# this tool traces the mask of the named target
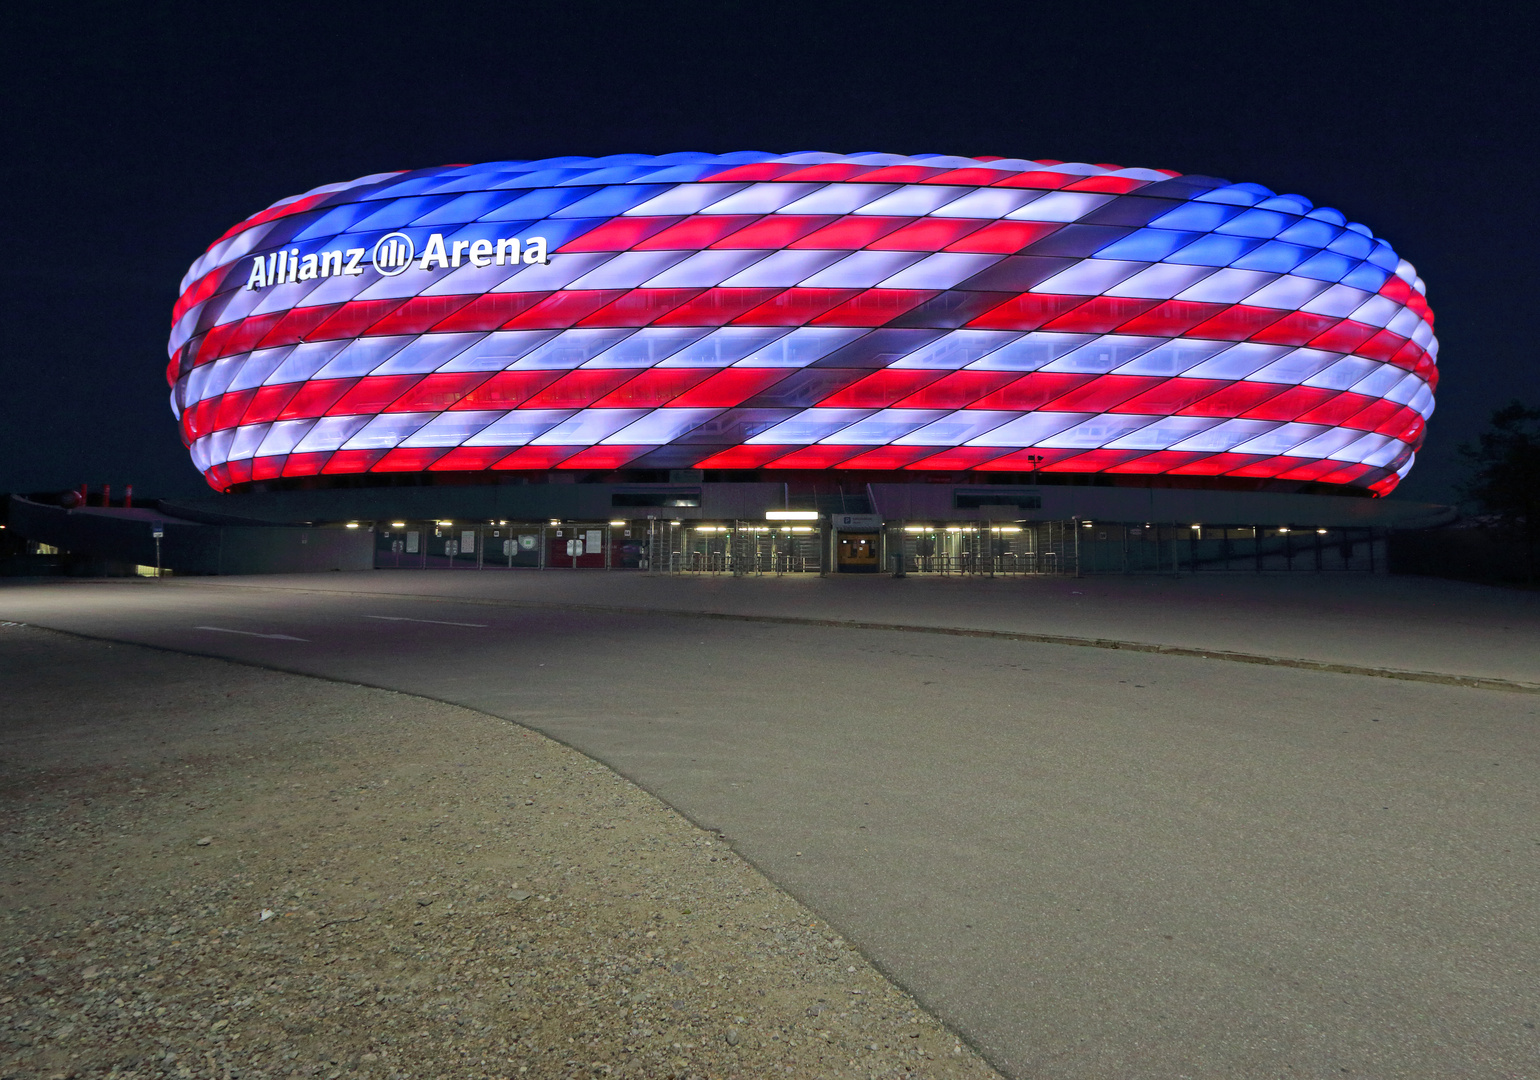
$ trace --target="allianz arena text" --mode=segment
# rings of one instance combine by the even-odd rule
[[[1383,238],[1302,196],[1163,170],[1041,161],[876,154],[674,154],[459,165],[369,176],[284,200],[232,227],[183,278],[169,343],[171,402],[194,463],[215,490],[392,482],[404,473],[462,483],[579,472],[613,479],[670,469],[766,480],[816,472],[919,481],[942,474],[1061,474],[1117,483],[1388,494],[1411,467],[1435,402],[1437,342],[1422,280]]]

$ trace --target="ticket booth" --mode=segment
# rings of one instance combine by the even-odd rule
[[[876,572],[880,567],[880,534],[875,532],[869,533],[846,533],[842,532],[838,535],[837,558],[837,567],[840,572]]]
[[[875,573],[881,570],[883,551],[881,518],[874,514],[837,514],[831,516],[833,559],[835,571],[849,573]]]

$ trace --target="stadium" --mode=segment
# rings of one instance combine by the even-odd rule
[[[677,155],[455,166],[364,178],[282,201],[232,228],[187,272],[170,342],[172,405],[199,470],[221,492],[271,482],[398,474],[633,474],[682,469],[756,476],[962,472],[1165,478],[1180,484],[1260,488],[1312,484],[1387,493],[1410,466],[1434,400],[1436,342],[1421,280],[1383,239],[1298,195],[1155,170],[1042,162],[872,155]]]
[[[1437,342],[1422,280],[1383,238],[1302,196],[1168,170],[1037,160],[855,154],[674,153],[455,165],[368,176],[284,199],[228,229],[187,271],[174,312],[166,375],[182,437],[221,514],[370,527],[380,565],[658,565],[661,527],[670,565],[872,569],[883,565],[1047,569],[1088,563],[1079,542],[1111,542],[1124,570],[1207,565],[1295,565],[1295,534],[1329,537],[1309,548],[1309,565],[1359,565],[1397,509],[1379,502],[1411,469],[1435,402]],[[768,511],[804,513],[804,524],[767,524]]]

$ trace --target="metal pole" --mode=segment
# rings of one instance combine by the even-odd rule
[[[155,535],[156,559],[156,578],[160,579],[162,575],[161,540],[161,536]]]

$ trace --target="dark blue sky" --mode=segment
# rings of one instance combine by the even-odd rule
[[[456,162],[622,152],[812,150],[1042,157],[1176,169],[1297,192],[1367,224],[1419,268],[1437,317],[1442,377],[1426,450],[1396,497],[1447,500],[1460,469],[1454,447],[1477,434],[1492,409],[1516,397],[1540,405],[1540,372],[1528,338],[1535,310],[1536,30],[1527,6],[1230,4],[1092,5],[677,5],[564,4],[303,6],[264,4],[161,7],[158,11],[15,4],[0,18],[4,218],[9,257],[0,261],[5,309],[0,325],[0,491],[130,482],[147,495],[207,491],[180,444],[166,401],[164,346],[178,281],[190,262],[230,225],[284,195],[378,171]]]

